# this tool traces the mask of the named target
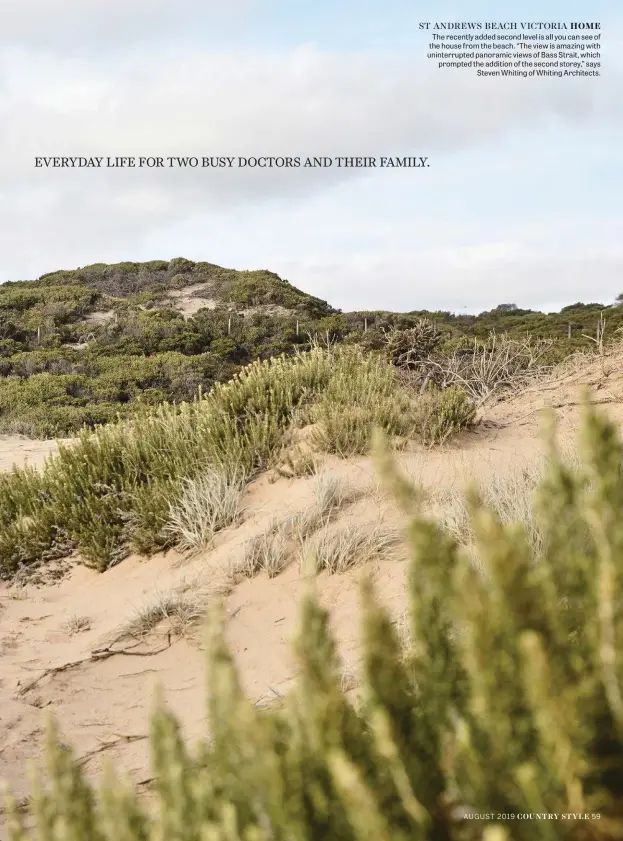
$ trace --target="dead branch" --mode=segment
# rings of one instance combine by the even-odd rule
[[[107,742],[83,755],[76,760],[77,764],[81,766],[86,764],[91,759],[95,756],[119,745],[120,744],[128,744],[149,739],[149,734],[141,734],[137,735],[133,734],[127,736],[121,735],[111,741]]]
[[[446,356],[436,354],[418,358],[417,350],[404,352],[397,360],[398,367],[410,375],[414,384],[419,380],[423,391],[430,381],[440,388],[460,387],[479,405],[500,392],[524,388],[536,378],[550,372],[553,366],[543,365],[541,361],[544,355],[552,346],[554,340],[540,339],[535,342],[529,335],[524,339],[512,339],[506,336],[498,337],[493,331],[484,343],[474,339],[473,347],[456,349],[452,354]]]
[[[141,676],[148,673],[156,673],[159,671],[156,669],[145,669],[137,672],[125,673],[119,676],[126,677]]]
[[[48,677],[77,668],[85,664],[104,660],[117,655],[144,657],[154,656],[161,653],[170,648],[173,643],[169,640],[167,645],[153,651],[148,651],[140,652],[129,649],[113,649],[109,647],[102,648],[92,651],[90,656],[55,667],[47,669],[35,679],[19,689],[18,696],[22,696],[26,694],[42,680]]]

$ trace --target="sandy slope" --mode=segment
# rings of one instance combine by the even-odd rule
[[[21,435],[0,435],[0,470],[10,470],[13,464],[22,466],[26,464],[38,467],[42,465],[48,455],[56,450],[57,445],[55,440],[33,440]]]
[[[311,479],[281,479],[271,483],[263,476],[247,490],[243,525],[220,534],[215,550],[187,560],[174,553],[145,560],[130,558],[101,576],[78,565],[57,584],[20,591],[15,588],[0,590],[0,771],[20,797],[28,792],[24,760],[38,756],[47,712],[59,715],[63,737],[72,743],[90,773],[98,774],[103,757],[109,757],[148,792],[150,774],[146,728],[156,682],[163,685],[168,705],[180,716],[187,736],[194,737],[206,733],[204,667],[200,635],[179,639],[160,626],[138,650],[147,656],[94,656],[149,597],[166,592],[184,580],[219,590],[228,560],[237,555],[248,538],[263,531],[273,515],[284,516],[311,504]],[[578,384],[591,383],[597,398],[617,421],[623,420],[623,350],[606,358],[608,377],[604,377],[600,362],[591,362],[492,409],[476,432],[466,434],[445,451],[427,452],[416,448],[400,456],[405,469],[426,487],[464,484],[468,476],[484,476],[488,471],[513,470],[515,466],[538,457],[541,447],[538,435],[539,409],[548,404],[556,406],[566,436],[577,426]],[[272,580],[261,576],[238,585],[225,597],[228,636],[250,698],[263,705],[283,692],[296,673],[288,644],[296,625],[298,599],[307,583],[294,565]],[[404,556],[377,564],[350,574],[318,577],[317,586],[323,602],[329,606],[347,673],[355,669],[358,658],[358,575],[372,572],[380,595],[398,619],[404,609]],[[369,489],[366,497],[345,510],[342,520],[372,523],[379,519],[400,522],[396,510],[378,489],[370,459],[346,461],[328,460],[326,469],[338,473],[356,487]],[[52,449],[50,442],[29,442],[24,439],[3,440],[2,465],[28,457],[34,462]],[[71,635],[64,625],[72,617],[87,617],[89,629]]]

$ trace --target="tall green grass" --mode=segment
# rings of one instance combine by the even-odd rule
[[[208,636],[210,738],[191,749],[185,744],[177,720],[159,702],[151,729],[156,811],[149,817],[133,788],[109,775],[99,787],[90,786],[68,748],[60,748],[52,731],[46,774],[29,807],[37,829],[24,830],[16,809],[10,817],[9,841],[332,841],[613,841],[623,836],[623,523],[622,450],[614,427],[591,411],[583,420],[581,461],[571,468],[560,459],[552,442],[550,463],[540,481],[534,509],[544,538],[538,559],[523,526],[503,522],[473,494],[468,497],[469,514],[483,576],[438,523],[424,518],[413,505],[418,494],[397,474],[389,452],[380,452],[380,467],[410,520],[409,634],[399,634],[368,583],[363,590],[362,700],[354,706],[345,697],[341,665],[326,613],[311,594],[304,600],[294,648],[298,676],[290,693],[275,708],[259,709],[246,698],[225,641],[220,611],[213,605]]]

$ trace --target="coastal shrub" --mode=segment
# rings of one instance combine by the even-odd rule
[[[321,450],[344,457],[359,455],[369,452],[372,431],[376,426],[391,436],[408,435],[413,429],[412,407],[409,394],[399,386],[394,369],[379,355],[364,356],[359,348],[349,348],[344,357],[349,363],[335,370],[327,387],[322,394],[315,413],[317,424],[311,442]],[[361,364],[365,357],[365,364]]]
[[[418,396],[413,412],[415,430],[425,445],[430,446],[442,444],[452,436],[464,429],[471,427],[474,423],[476,415],[476,407],[474,402],[461,388],[451,387],[442,390],[431,386]]]
[[[312,395],[319,395],[329,381],[335,360],[319,351],[293,359],[275,359],[249,366],[228,383],[218,385],[207,395],[193,402],[173,406],[166,404],[147,410],[136,420],[129,419],[102,426],[93,433],[86,429],[70,444],[62,444],[37,476],[29,471],[16,471],[0,476],[0,516],[4,529],[0,538],[0,568],[6,576],[22,565],[42,560],[58,540],[71,540],[86,563],[100,570],[119,560],[132,545],[141,550],[166,545],[163,519],[169,503],[175,504],[175,492],[165,507],[165,497],[184,480],[192,480],[208,468],[219,469],[235,464],[248,476],[267,466],[273,453],[277,451],[298,405]],[[28,521],[27,540],[23,524]]]
[[[395,369],[379,355],[369,355],[353,346],[327,350],[318,349],[290,358],[280,357],[250,364],[226,384],[218,384],[204,397],[177,405],[141,406],[135,417],[100,426],[94,433],[85,427],[77,438],[60,446],[58,452],[48,459],[39,479],[17,470],[0,480],[0,508],[7,494],[13,500],[3,514],[5,530],[0,541],[0,570],[7,576],[21,565],[41,560],[53,547],[70,541],[86,564],[102,571],[132,550],[146,553],[172,545],[173,533],[167,526],[169,506],[180,512],[181,495],[206,470],[227,471],[234,465],[247,478],[270,466],[283,449],[284,435],[302,420],[301,409],[315,417],[314,444],[343,456],[369,453],[371,430],[377,426],[391,436],[407,436],[414,431],[414,416],[410,395],[397,385]],[[440,398],[435,423],[447,435],[462,424],[466,410],[458,397]],[[54,390],[59,384],[44,378],[41,388]],[[22,517],[29,517],[26,537]],[[98,411],[85,406],[83,412]]]

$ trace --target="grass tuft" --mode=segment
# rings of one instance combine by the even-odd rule
[[[193,550],[199,551],[210,547],[217,532],[240,522],[243,513],[240,504],[241,496],[245,486],[245,476],[209,469],[195,478],[184,480],[182,493],[178,501],[170,507],[169,519],[166,529],[174,538],[176,544],[181,551]]]
[[[179,636],[184,636],[199,622],[205,618],[212,592],[199,584],[196,580],[192,582],[183,582],[177,587],[168,592],[157,592],[136,609],[135,614],[114,633],[114,642],[117,643],[129,639],[141,640],[166,620],[168,631]]]
[[[288,565],[291,552],[291,536],[288,526],[288,521],[282,521],[275,519],[264,532],[257,535],[247,542],[241,559],[237,559],[232,563],[230,573],[234,582],[253,577],[264,571],[271,578],[277,575]]]
[[[265,572],[269,577],[274,577],[286,568],[295,558],[308,537],[322,527],[327,525],[346,506],[358,498],[358,494],[338,476],[324,471],[316,474],[313,485],[314,504],[284,519],[274,518],[265,531],[257,535],[247,542],[241,559],[234,560],[229,571],[234,582]]]
[[[91,621],[90,617],[73,614],[64,622],[62,627],[63,631],[70,635],[75,635],[75,634],[87,631],[91,629]]]
[[[351,524],[338,529],[324,528],[302,544],[299,562],[302,571],[306,574],[325,571],[331,574],[342,573],[354,567],[363,565],[373,560],[388,560],[396,557],[396,548],[403,538],[400,530],[378,525]]]

